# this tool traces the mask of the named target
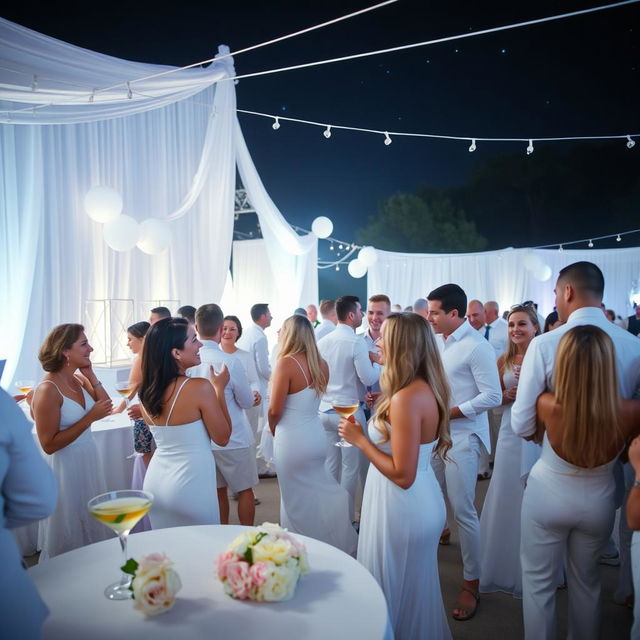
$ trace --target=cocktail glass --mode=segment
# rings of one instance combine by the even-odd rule
[[[332,408],[342,417],[352,422],[354,422],[353,416],[357,411],[359,407],[359,403],[358,399],[346,397],[337,397],[332,400]],[[334,445],[340,447],[351,447],[352,445],[342,438]]]

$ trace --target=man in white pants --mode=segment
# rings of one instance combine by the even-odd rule
[[[219,344],[224,318],[222,311],[217,304],[207,304],[198,308],[195,315],[195,327],[202,345],[200,352],[201,364],[187,370],[187,376],[208,378],[211,365],[218,370],[224,363],[229,371],[230,378],[225,390],[225,398],[232,428],[230,440],[224,448],[212,443],[212,449],[216,464],[217,488],[221,524],[229,524],[229,505],[227,487],[238,496],[238,515],[241,525],[254,526],[255,507],[253,489],[259,482],[253,445],[254,436],[244,411],[254,405],[254,395],[242,364],[234,355],[225,353],[220,349]]]
[[[463,585],[452,613],[456,620],[469,620],[475,613],[477,606],[480,572],[480,531],[478,515],[474,503],[479,460],[484,450],[490,451],[487,411],[501,404],[502,395],[494,350],[485,338],[464,319],[467,301],[465,292],[457,284],[446,284],[428,293],[429,321],[437,337],[437,341],[451,390],[450,426],[453,445],[447,455],[449,459],[445,464],[439,457],[432,458],[432,465],[443,491],[447,495],[459,532],[463,563]],[[440,543],[448,544],[449,532],[446,528]]]
[[[320,417],[327,439],[327,450],[326,465],[328,470],[348,492],[351,520],[355,519],[355,497],[362,468],[368,463],[358,447],[339,447],[335,446],[340,439],[337,430],[340,417],[332,408],[333,403],[343,398],[360,404],[359,409],[354,415],[366,431],[366,422],[363,409],[365,387],[375,384],[378,380],[381,368],[371,360],[365,341],[355,334],[355,330],[362,325],[363,314],[358,297],[352,296],[343,296],[336,301],[336,307],[338,323],[335,329],[318,342],[319,352],[329,366],[329,380],[326,392],[323,396],[319,407]]]
[[[514,432],[524,438],[531,439],[536,432],[536,405],[538,396],[544,392],[553,390],[553,374],[557,348],[562,336],[573,327],[586,324],[597,326],[610,336],[615,347],[620,397],[625,398],[635,397],[640,387],[640,340],[609,321],[600,308],[604,287],[604,275],[594,263],[578,261],[560,270],[555,289],[558,318],[565,323],[552,331],[534,338],[529,346],[522,365],[516,398],[511,411],[511,426]],[[555,585],[547,581],[549,570],[547,562],[552,561],[556,547],[565,545],[567,532],[555,527],[544,530],[522,530],[522,545],[541,549],[533,566],[529,566],[523,560],[523,608],[526,638],[550,638],[555,629]],[[569,587],[569,608],[578,614],[570,617],[569,637],[582,638],[598,632],[599,612],[590,605],[585,607],[581,599],[581,593],[591,592],[590,602],[597,598],[593,590],[600,591],[599,579],[592,584],[579,584],[575,576],[568,576],[574,578],[575,588]],[[621,573],[628,571],[629,553],[628,545],[621,544]],[[569,561],[566,565],[568,573],[574,569]],[[636,593],[636,602],[640,601]]]

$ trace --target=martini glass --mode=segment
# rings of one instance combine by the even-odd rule
[[[346,397],[337,397],[332,400],[332,408],[342,417],[352,422],[356,421],[352,417],[357,411],[359,407],[359,400],[354,398]],[[351,447],[352,445],[342,438],[333,446],[342,447]]]
[[[136,490],[122,490],[105,493],[92,498],[88,504],[89,511],[95,518],[113,530],[119,537],[123,556],[122,565],[126,564],[127,558],[127,541],[130,531],[151,508],[154,496],[148,492]],[[104,591],[106,598],[113,600],[123,600],[131,598],[130,584],[131,576],[123,572],[121,580],[110,585]]]
[[[119,394],[124,399],[125,403],[125,412],[128,408],[131,400],[130,396],[133,389],[133,386],[127,381],[122,382],[116,382],[115,387],[116,390]],[[132,419],[131,424],[133,427],[134,422]]]
[[[20,391],[20,393],[26,396],[32,389],[34,385],[34,380],[17,380],[15,383],[16,388]]]

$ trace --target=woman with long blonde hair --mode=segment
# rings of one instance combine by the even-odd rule
[[[640,431],[640,402],[619,398],[615,349],[611,338],[596,325],[575,326],[565,333],[559,342],[554,371],[554,392],[543,393],[537,400],[538,419],[544,432],[541,456],[529,475],[523,499],[521,521],[521,552],[525,633],[526,638],[555,638],[555,601],[556,583],[552,578],[565,559],[569,604],[569,636],[587,640],[599,637],[599,610],[600,584],[598,561],[612,530],[615,515],[613,467],[625,444]]]
[[[449,388],[431,327],[422,316],[412,313],[391,313],[383,324],[381,339],[378,343],[384,367],[380,378],[381,394],[375,406],[375,412],[369,424],[369,439],[357,422],[341,420],[339,431],[346,441],[360,448],[371,462],[364,491],[357,559],[376,577],[385,594],[396,639],[430,638],[438,639],[451,637],[441,596],[437,559],[438,542],[447,517],[442,492],[431,466],[432,454],[443,457],[451,446],[449,427]]]
[[[274,455],[281,497],[280,523],[290,531],[322,540],[354,556],[357,544],[357,536],[349,517],[349,498],[347,493],[325,469],[326,439],[318,414],[320,399],[326,389],[329,377],[329,368],[318,352],[312,325],[306,317],[295,315],[285,320],[280,332],[280,351],[273,375],[268,416],[269,426],[274,436]]]

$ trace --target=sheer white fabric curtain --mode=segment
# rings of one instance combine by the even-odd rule
[[[554,304],[554,286],[559,270],[574,262],[585,260],[595,263],[602,269],[605,279],[604,303],[622,316],[631,314],[629,298],[632,291],[638,290],[640,279],[640,248],[602,250],[536,250],[532,252],[551,268],[552,276],[546,281],[540,282],[525,268],[525,257],[531,253],[531,249],[507,249],[498,251],[468,254],[418,254],[377,251],[378,260],[368,271],[368,296],[383,292],[391,297],[392,302],[404,306],[412,304],[417,297],[426,297],[429,291],[445,283],[457,283],[464,289],[468,297],[483,300],[497,300],[502,310],[528,299],[536,301],[543,316],[552,311]]]

